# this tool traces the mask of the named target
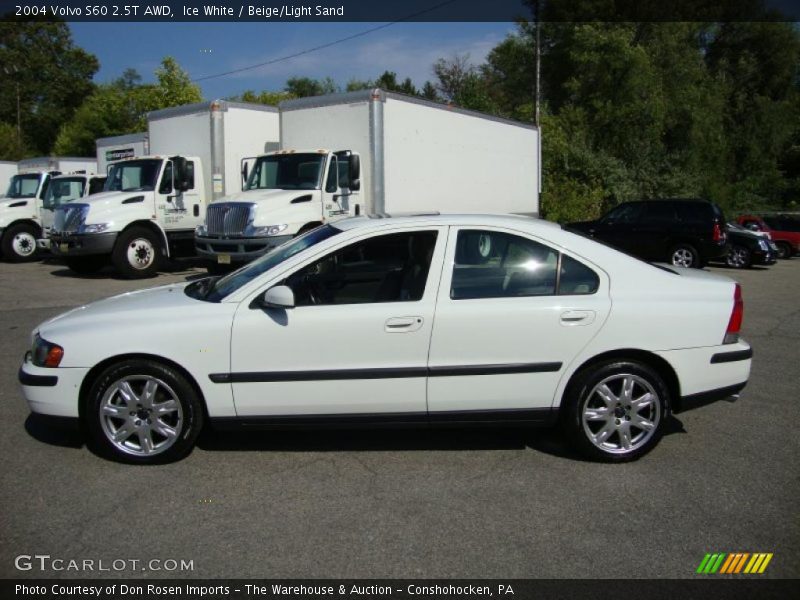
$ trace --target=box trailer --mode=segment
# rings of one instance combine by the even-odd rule
[[[93,158],[71,157],[37,157],[21,160],[17,165],[18,172],[10,177],[4,198],[0,199],[0,255],[7,260],[14,261],[33,260],[36,256],[37,248],[44,244],[46,230],[45,221],[50,221],[51,213],[43,205],[51,178],[64,173],[95,173],[97,161]]]
[[[203,222],[207,205],[212,199],[241,191],[240,163],[246,158],[277,146],[279,139],[279,116],[275,107],[218,100],[154,111],[148,114],[149,154],[120,159],[110,164],[105,192],[56,208],[51,237],[51,249],[55,255],[63,257],[70,268],[79,272],[90,272],[101,268],[109,259],[118,271],[128,277],[154,276],[164,258],[194,252],[194,230]]]
[[[210,204],[205,222],[196,232],[197,253],[218,264],[245,262],[299,234],[322,223],[358,214],[437,211],[442,212],[486,212],[538,216],[541,173],[539,129],[534,126],[395,93],[377,89],[287,101],[280,104],[281,149],[244,166],[247,182],[243,193]]]
[[[8,161],[0,161],[0,197],[4,196],[7,190],[12,176],[16,174],[18,170],[18,166],[16,162]]]
[[[98,174],[106,174],[111,163],[127,158],[130,158],[149,155],[149,137],[148,132],[142,132],[130,134],[100,138],[96,140]]]

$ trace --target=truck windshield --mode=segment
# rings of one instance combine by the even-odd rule
[[[149,191],[154,190],[162,161],[158,159],[145,159],[120,162],[112,164],[105,186],[105,191],[120,191],[124,192],[135,191]]]
[[[211,302],[219,302],[224,298],[259,276],[304,250],[342,232],[331,225],[324,225],[308,232],[278,247],[256,260],[222,278],[206,278],[193,283],[185,288],[185,293],[191,297]]]
[[[12,177],[6,195],[9,198],[32,198],[36,196],[39,186],[40,174],[17,174]]]
[[[50,184],[44,198],[43,204],[45,208],[54,208],[62,204],[82,197],[85,189],[86,182],[86,178],[82,177],[71,177],[67,178],[58,178],[51,180]]]
[[[319,189],[321,185],[321,178],[326,154],[306,153],[304,154],[283,154],[266,156],[258,159],[247,181],[246,190],[265,189],[282,189],[286,190],[307,189]]]

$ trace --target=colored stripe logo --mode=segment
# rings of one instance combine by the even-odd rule
[[[773,553],[741,553],[706,553],[696,571],[699,574],[760,574],[764,573],[773,556]]]

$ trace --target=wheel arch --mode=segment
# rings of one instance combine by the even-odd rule
[[[673,411],[679,411],[681,402],[680,383],[678,376],[675,370],[667,360],[656,354],[645,350],[628,348],[607,351],[587,359],[573,371],[563,389],[560,399],[559,412],[566,406],[565,400],[575,382],[585,370],[595,365],[616,360],[631,360],[642,362],[656,371],[662,378],[666,384],[671,397],[671,407]]]
[[[147,360],[160,363],[176,370],[189,382],[200,400],[207,423],[208,413],[205,397],[195,377],[181,365],[172,360],[158,355],[145,353],[126,353],[107,358],[92,367],[81,382],[78,399],[79,411],[79,419],[83,422],[85,415],[85,409],[89,390],[101,373],[113,364],[128,360]]]
[[[127,225],[124,229],[120,231],[120,235],[134,227],[142,227],[148,229],[157,235],[161,243],[161,251],[164,256],[168,258],[170,257],[170,250],[167,235],[163,228],[156,222],[149,220],[137,220]]]
[[[18,218],[2,228],[3,230],[3,234],[9,229],[18,225],[28,225],[32,227],[36,230],[38,237],[41,237],[42,231],[41,225],[34,220],[29,218]]]

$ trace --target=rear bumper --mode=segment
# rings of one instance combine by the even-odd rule
[[[115,243],[118,236],[118,232],[106,232],[108,233],[88,234],[60,233],[51,233],[49,238],[50,240],[50,250],[56,256],[64,257],[75,256],[102,255],[111,254]]]
[[[217,262],[220,255],[226,255],[230,258],[230,262],[248,262],[266,253],[272,249],[292,239],[292,235],[275,236],[260,238],[228,238],[206,237],[195,237],[195,243],[197,255]]]
[[[18,371],[18,378],[25,398],[31,411],[38,414],[60,417],[77,418],[79,414],[79,397],[80,387],[89,369],[85,368],[51,368],[37,367],[26,359]]]
[[[723,398],[742,390],[749,379],[752,360],[752,349],[744,340],[734,344],[666,351],[656,353],[667,361],[673,368],[678,378],[681,399],[701,399],[709,397]]]

